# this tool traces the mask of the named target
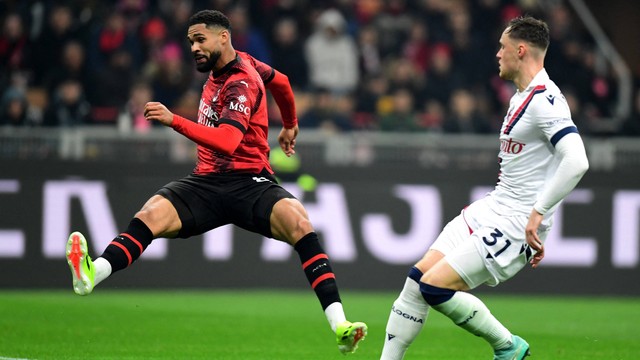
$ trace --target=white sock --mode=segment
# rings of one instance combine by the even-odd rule
[[[451,299],[432,307],[448,317],[457,325],[475,335],[483,338],[495,349],[507,348],[510,345],[512,336],[508,329],[501,324],[491,313],[484,303],[479,299],[469,293],[461,291],[457,291]]]
[[[429,306],[421,295],[419,285],[415,280],[407,277],[404,287],[399,296],[394,302],[387,324],[384,345],[382,351],[381,360],[399,360],[403,358],[409,346],[418,335],[426,322],[428,314]]]
[[[110,263],[106,259],[99,257],[93,261],[93,265],[95,270],[94,286],[97,285],[105,279],[110,276],[112,272],[112,268]]]
[[[342,322],[346,321],[346,317],[344,312],[342,302],[334,302],[328,306],[325,310],[325,314],[332,330],[335,333],[337,325]]]

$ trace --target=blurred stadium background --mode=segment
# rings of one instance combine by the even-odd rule
[[[202,0],[38,1],[0,1],[0,256],[0,287],[70,289],[69,277],[64,260],[64,243],[69,232],[76,229],[87,232],[94,252],[100,251],[158,187],[189,172],[194,164],[194,145],[171,130],[146,123],[141,112],[145,101],[162,101],[181,115],[194,119],[204,76],[195,71],[185,38],[187,18],[197,10],[216,7],[229,15],[233,25],[233,45],[287,73],[295,89],[301,132],[298,144],[299,166],[282,166],[280,175],[287,187],[305,203],[335,265],[341,288],[366,290],[397,290],[410,265],[421,256],[445,223],[471,201],[496,183],[497,130],[514,87],[497,77],[495,54],[500,31],[508,18],[527,13],[547,20],[553,34],[545,67],[570,101],[574,119],[585,139],[592,168],[557,214],[556,227],[548,242],[548,255],[539,271],[525,270],[520,277],[496,289],[503,293],[640,295],[637,277],[640,258],[640,52],[640,2],[596,0],[464,0],[206,1]],[[190,240],[156,241],[133,269],[104,283],[105,288],[308,288],[295,257],[286,246],[233,228],[223,228]],[[272,146],[280,124],[278,109],[271,101]],[[317,179],[317,187],[296,181],[302,173]]]

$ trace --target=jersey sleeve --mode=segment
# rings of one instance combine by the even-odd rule
[[[227,84],[221,95],[223,106],[221,113],[219,117],[220,124],[225,124],[238,128],[243,134],[247,131],[252,114],[256,112],[261,100],[263,93],[256,81],[247,77],[237,79]]]
[[[538,120],[538,124],[542,132],[548,141],[555,147],[558,141],[568,134],[573,133],[578,133],[577,128],[571,117],[570,109],[566,100],[560,92],[554,92],[547,89],[540,97],[536,98],[534,106],[534,117]]]
[[[294,94],[287,76],[271,67],[271,66],[256,59],[247,53],[240,53],[244,58],[249,61],[259,74],[265,86],[271,93],[280,111],[284,127],[289,129],[295,127],[298,123],[296,111]]]
[[[174,130],[200,145],[225,154],[232,154],[238,146],[244,134],[234,127],[223,125],[217,128],[205,126],[189,120],[178,115],[174,114],[171,126]]]
[[[247,53],[240,54],[251,64],[258,73],[262,80],[266,86],[273,78],[275,74],[275,70],[269,65],[265,63],[258,60]]]
[[[298,123],[295,104],[294,94],[287,76],[275,70],[273,80],[269,82],[266,86],[271,93],[280,111],[284,127],[288,129],[295,127]]]

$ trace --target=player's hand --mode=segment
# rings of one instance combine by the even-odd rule
[[[149,102],[145,104],[144,113],[145,118],[150,121],[157,121],[166,126],[171,126],[173,119],[173,113],[168,110],[166,106],[159,102]]]
[[[297,124],[294,128],[287,129],[283,127],[278,137],[278,141],[283,152],[288,156],[295,154],[295,150],[296,138],[299,132],[299,128]]]
[[[543,219],[543,215],[539,213],[534,209],[533,209],[529,217],[529,219],[525,229],[525,233],[527,244],[536,252],[530,261],[533,268],[537,268],[537,267],[544,257],[544,248],[543,244],[538,235],[538,229]]]

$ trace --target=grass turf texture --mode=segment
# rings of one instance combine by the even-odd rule
[[[270,291],[117,291],[97,289],[95,293],[86,297],[75,296],[71,291],[0,291],[0,359],[239,359],[243,360],[290,359],[346,359],[339,352],[317,300],[312,292]],[[480,295],[495,315],[514,332],[524,337],[532,346],[532,359],[608,359],[637,359],[640,353],[640,299],[490,296]],[[432,310],[427,324],[404,359],[491,359],[493,354],[484,341],[461,330],[440,314]],[[368,322],[369,335],[355,354],[347,355],[354,359],[379,359],[387,317],[396,293],[343,292],[344,306],[350,320]]]

